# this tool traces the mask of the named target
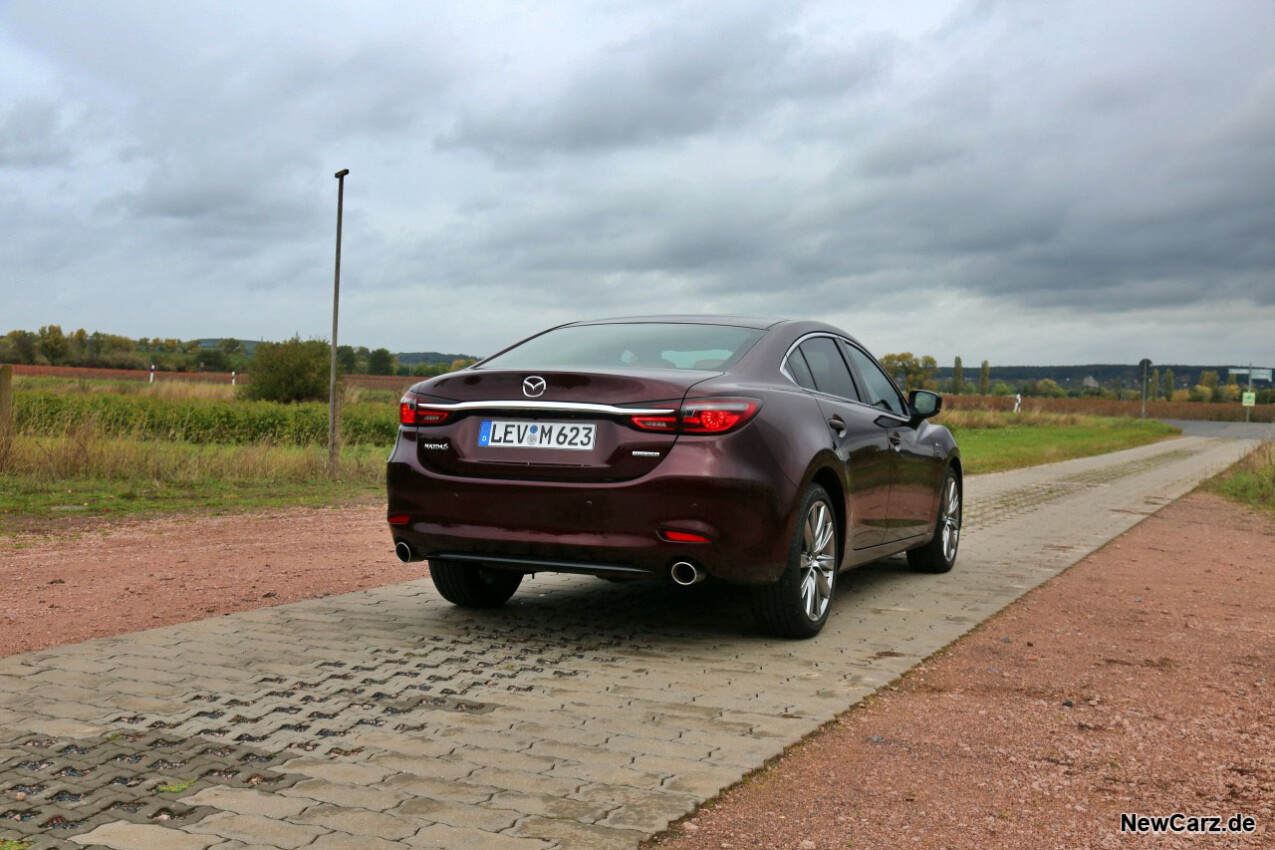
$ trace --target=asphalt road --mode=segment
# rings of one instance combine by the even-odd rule
[[[948,576],[917,575],[897,558],[845,575],[829,624],[815,641],[769,639],[754,628],[743,593],[730,587],[614,584],[576,576],[537,576],[500,612],[465,612],[441,602],[427,579],[0,659],[0,836],[33,841],[33,847],[202,848],[633,847],[991,615],[1251,450],[1254,439],[1232,439],[1191,436],[1125,452],[969,479],[961,561]]]
[[[1164,420],[1169,424],[1180,428],[1185,436],[1196,436],[1220,439],[1262,440],[1275,440],[1275,424],[1268,423],[1221,422],[1186,420]]]

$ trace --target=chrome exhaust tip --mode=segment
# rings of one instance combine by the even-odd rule
[[[700,582],[707,578],[707,573],[696,564],[686,561],[679,561],[670,568],[670,576],[675,584],[682,586],[690,586]]]
[[[399,560],[404,563],[411,563],[414,559],[414,555],[409,545],[403,541],[398,541],[395,546],[395,553]]]

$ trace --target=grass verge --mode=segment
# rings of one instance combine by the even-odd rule
[[[337,474],[328,475],[326,448],[316,445],[300,446],[259,443],[228,445],[110,435],[100,424],[86,421],[57,436],[11,435],[0,443],[0,533],[66,524],[75,517],[157,514],[190,511],[222,513],[267,507],[343,504],[383,496],[386,447],[374,445],[345,446]],[[1177,430],[1160,422],[1035,412],[1018,415],[985,411],[948,411],[940,421],[952,428],[961,447],[967,474],[1005,470],[1134,447],[1175,435]]]
[[[1127,449],[1155,442],[1179,434],[1179,429],[1155,420],[1104,417],[1073,414],[1055,414],[1036,411],[1020,414],[979,410],[945,411],[938,421],[951,429],[960,447],[966,475],[1003,471]]]
[[[1275,441],[1266,441],[1241,461],[1222,474],[1208,481],[1204,486],[1206,490],[1275,514]]]
[[[39,438],[16,436],[0,444],[0,532],[28,529],[54,518],[161,513],[190,510],[206,510],[218,513],[252,508],[343,503],[383,493],[386,447],[346,446],[335,474],[328,475],[326,448],[320,446],[220,445],[104,437],[82,432],[69,436]]]

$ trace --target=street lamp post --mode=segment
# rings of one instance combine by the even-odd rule
[[[329,473],[333,475],[337,471],[339,456],[338,434],[339,428],[339,414],[337,402],[337,366],[339,291],[341,258],[341,245],[344,180],[350,169],[342,169],[333,175],[338,181],[338,195],[336,237],[332,329],[330,365],[328,442],[329,446]]]

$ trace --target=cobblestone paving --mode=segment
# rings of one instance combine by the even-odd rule
[[[1066,475],[1050,480],[1037,482],[1015,489],[991,499],[986,499],[970,503],[964,521],[971,531],[1033,511],[1050,502],[1129,476],[1192,457],[1200,449],[1180,449],[1138,458],[1116,464]]]
[[[814,641],[774,641],[755,632],[743,592],[731,587],[616,584],[572,576],[536,576],[501,612],[463,612],[440,601],[426,580],[0,659],[0,837],[44,847],[179,848],[633,847],[905,670],[1252,448],[1254,442],[1189,438],[1112,455],[968,480],[967,521],[959,567],[946,576],[915,575],[897,558],[845,575],[826,631]]]

